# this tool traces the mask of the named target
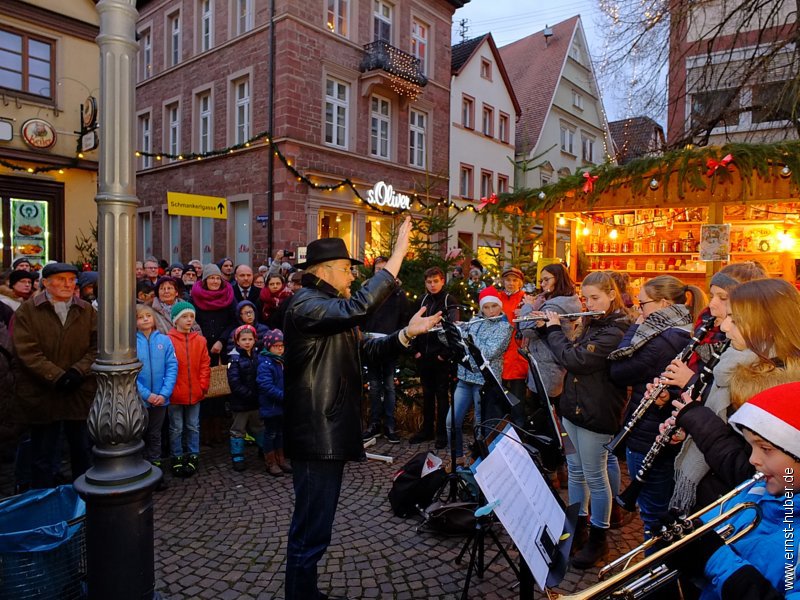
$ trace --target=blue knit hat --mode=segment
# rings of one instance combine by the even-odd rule
[[[186,312],[191,312],[193,316],[196,312],[195,307],[191,303],[184,301],[179,301],[174,304],[171,310],[171,317],[173,324]]]

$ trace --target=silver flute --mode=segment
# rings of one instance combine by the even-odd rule
[[[602,316],[606,314],[604,311],[587,311],[583,312],[558,314],[559,319],[573,320],[585,317],[595,317]],[[527,315],[513,319],[514,323],[520,322],[544,320],[548,320],[548,317],[543,315]]]
[[[466,329],[476,324],[480,323],[484,321],[488,321],[500,319],[504,317],[504,314],[501,314],[494,317],[486,317],[474,319],[466,322],[458,322],[454,325],[460,329]],[[428,332],[439,332],[443,331],[443,327],[440,324],[431,328]]]

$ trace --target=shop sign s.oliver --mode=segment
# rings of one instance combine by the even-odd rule
[[[394,191],[392,185],[387,184],[383,181],[378,181],[373,188],[367,192],[367,202],[379,206],[384,206],[406,210],[410,210],[410,204],[411,200],[409,196]]]

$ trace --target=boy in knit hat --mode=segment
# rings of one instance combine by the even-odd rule
[[[184,301],[174,303],[171,312],[173,327],[169,332],[178,363],[178,374],[168,411],[173,476],[190,477],[196,473],[199,462],[200,440],[199,428],[200,402],[208,391],[210,384],[210,359],[205,338],[200,333],[191,330],[195,320],[195,309],[193,305]]]
[[[764,476],[763,480],[751,486],[724,504],[720,509],[728,510],[743,502],[753,502],[760,510],[761,520],[754,529],[733,544],[725,545],[718,534],[712,531],[689,543],[686,550],[678,553],[678,567],[683,575],[702,576],[705,581],[700,600],[715,598],[745,600],[769,600],[775,598],[797,598],[799,593],[793,587],[798,557],[797,536],[794,531],[799,511],[794,498],[800,466],[800,413],[797,409],[797,399],[800,395],[800,381],[772,387],[754,396],[731,417],[729,423],[741,433],[751,447],[750,463]],[[749,509],[740,512],[728,521],[738,532],[753,519],[754,511]],[[717,516],[720,511],[715,509],[701,519],[707,521]]]
[[[227,375],[231,391],[230,406],[233,416],[233,422],[230,428],[230,450],[233,469],[242,472],[245,468],[245,435],[250,434],[260,449],[264,449],[264,426],[259,415],[259,402],[256,381],[258,358],[256,348],[256,328],[249,324],[243,324],[235,329],[233,334],[234,348],[229,354]]]

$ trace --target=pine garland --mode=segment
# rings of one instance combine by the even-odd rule
[[[568,206],[576,198],[583,198],[592,207],[606,191],[629,185],[632,197],[647,194],[651,180],[656,180],[665,201],[670,197],[669,182],[676,177],[678,198],[685,198],[687,190],[694,192],[708,190],[713,193],[718,185],[732,182],[732,172],[727,168],[719,168],[709,178],[707,163],[709,159],[718,161],[730,153],[734,158],[732,167],[740,174],[742,181],[740,200],[745,201],[752,192],[754,174],[764,181],[787,176],[780,173],[785,166],[790,170],[789,179],[794,189],[800,189],[800,141],[794,140],[765,144],[728,143],[722,146],[695,147],[691,146],[659,155],[643,157],[621,166],[605,163],[587,171],[598,177],[590,194],[583,193],[585,179],[581,170],[554,183],[534,190],[528,188],[498,195],[498,204],[486,206],[487,213],[499,213],[517,209],[528,213],[551,210],[558,205]]]

